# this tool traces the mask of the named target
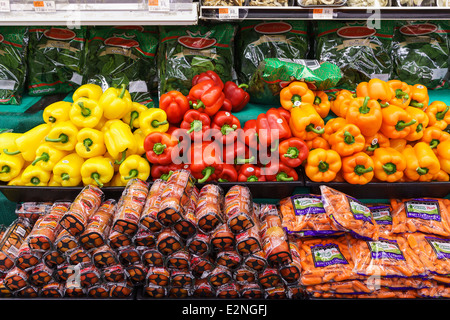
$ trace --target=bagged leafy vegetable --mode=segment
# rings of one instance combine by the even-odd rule
[[[315,56],[318,61],[327,61],[335,64],[341,69],[342,75],[342,79],[337,85],[338,88],[354,90],[357,84],[361,82],[368,81],[372,78],[378,78],[386,81],[392,79],[393,69],[393,61],[391,57],[392,41],[395,21],[384,21],[379,21],[379,27],[370,26],[368,21],[353,21],[349,22],[335,21],[323,21],[315,24],[316,39],[315,46]]]
[[[84,65],[84,53],[86,33],[86,28],[82,27],[78,29],[70,29],[62,27],[55,27],[46,26],[42,27],[34,27],[29,29],[29,39],[30,37],[28,66],[29,70],[28,79],[28,91],[30,95],[35,96],[47,95],[70,92],[82,84],[82,73]]]
[[[23,93],[25,84],[27,67],[26,60],[28,37],[28,27],[16,27],[4,26],[0,28],[0,104],[11,104],[16,105],[21,103]]]
[[[133,100],[149,106],[153,105],[151,94],[152,88],[154,84],[156,75],[156,63],[155,58],[158,46],[157,27],[129,26],[112,26],[90,27],[86,55],[86,66],[84,74],[85,83],[94,83],[100,85],[105,90],[109,87],[118,87],[122,84],[126,84]]]
[[[431,89],[448,88],[448,80],[449,56],[450,53],[449,44],[450,25],[449,21],[399,21],[399,25],[395,28],[393,44],[394,52],[394,65],[396,76],[403,81],[411,85],[419,83]]]
[[[234,61],[234,38],[236,31],[236,27],[228,23],[222,23],[220,24],[211,24],[180,27],[167,27],[165,26],[160,28],[160,44],[158,56],[158,61],[160,84],[160,94],[173,90],[181,91],[184,94],[188,94],[194,76],[205,71],[212,70],[216,72],[224,82],[231,80],[235,80]]]
[[[245,21],[240,24],[236,39],[236,70],[239,82],[243,84],[249,84],[252,78],[260,65],[266,58],[295,59],[306,59],[309,49],[307,27],[306,21],[291,21],[287,22],[277,21],[272,22],[256,21]],[[253,87],[250,89],[251,93],[251,101],[258,103],[268,103],[267,99],[272,99],[273,94],[272,84],[261,82],[261,87]]]

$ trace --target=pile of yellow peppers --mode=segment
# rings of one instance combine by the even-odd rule
[[[117,88],[111,87],[103,91],[100,86],[93,84],[84,84],[73,93],[72,102],[58,101],[46,107],[43,112],[43,123],[24,133],[4,132],[0,134],[0,144],[3,148],[0,152],[0,181],[6,182],[10,185],[31,186],[77,186],[91,184],[101,186],[124,186],[132,178],[147,180],[151,169],[143,148],[144,137],[154,131],[168,131],[166,112],[157,108],[149,108],[132,100],[125,86]],[[155,120],[162,125],[157,127],[153,126]]]
[[[430,101],[427,88],[420,84],[410,85],[399,80],[382,81],[376,78],[366,82],[359,83],[354,93],[348,90],[340,90],[328,93],[310,90],[306,84],[298,81],[292,83],[281,91],[280,100],[283,107],[291,112],[290,124],[292,135],[304,139],[309,148],[309,154],[303,165],[308,178],[315,182],[345,181],[349,183],[363,185],[371,181],[392,182],[423,181],[449,181],[450,167],[450,109],[443,101]]]

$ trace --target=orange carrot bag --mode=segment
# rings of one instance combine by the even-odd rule
[[[377,240],[379,235],[379,228],[373,217],[370,208],[359,201],[339,191],[321,184],[320,189],[324,208],[327,214],[330,218],[337,226],[341,230],[349,232],[355,236],[368,240]]]

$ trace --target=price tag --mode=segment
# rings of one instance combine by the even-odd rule
[[[320,8],[316,9],[313,9],[313,19],[333,19],[333,9],[327,8]]]
[[[33,1],[33,4],[35,12],[56,12],[56,8],[55,1],[50,1],[44,0],[46,1]]]
[[[10,1],[8,0],[0,0],[0,12],[9,12],[11,11],[10,6]]]
[[[219,19],[238,19],[239,17],[239,8],[231,7],[227,7],[229,8],[221,8],[217,9],[219,10]]]
[[[170,4],[169,0],[148,0],[148,5],[149,11],[167,12],[170,11]]]

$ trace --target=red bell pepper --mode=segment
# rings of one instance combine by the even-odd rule
[[[289,124],[289,122],[291,115],[290,111],[289,111],[282,107],[278,107],[277,109],[280,113],[286,120]]]
[[[181,92],[173,90],[161,95],[159,102],[159,108],[165,111],[167,115],[167,119],[169,123],[174,124],[179,124],[182,120],[185,113],[190,109],[190,105],[188,100],[186,96],[184,96]]]
[[[229,164],[223,164],[221,174],[220,172],[220,176],[218,179],[219,182],[236,182],[238,177],[238,174],[236,169],[233,165]]]
[[[218,180],[217,179],[220,175],[223,168],[223,164],[221,158],[221,151],[218,144],[214,142],[203,141],[202,143],[196,143],[192,144],[189,153],[190,157],[189,162],[190,163],[189,168],[192,174],[198,181],[198,183],[204,183],[208,181]]]
[[[220,107],[220,111],[223,111],[232,112],[232,108],[231,101],[225,97],[224,102],[221,108]]]
[[[199,139],[203,140],[205,136],[205,132],[210,129],[211,120],[209,116],[205,113],[203,113],[197,110],[191,109],[184,114],[183,120],[180,125],[180,128],[185,129],[188,135],[190,136],[191,140]]]
[[[191,88],[188,97],[188,99],[193,108],[202,112],[204,112],[210,116],[214,116],[220,109],[223,105],[225,98],[225,96],[220,86],[216,85],[216,83],[212,80],[204,80]]]
[[[225,84],[223,89],[226,99],[230,100],[232,107],[232,112],[237,112],[243,109],[248,103],[250,99],[250,95],[243,89],[249,86],[245,84],[238,85],[231,81],[227,81]]]
[[[238,181],[241,182],[251,182],[262,181],[266,181],[265,177],[262,173],[262,169],[259,167],[255,165],[249,164],[245,164],[240,167],[238,174]]]
[[[270,163],[265,167],[264,168],[263,172],[266,176],[266,180],[269,181],[297,181],[298,179],[298,174],[295,169],[287,166],[282,163]]]
[[[168,181],[167,180],[173,172],[177,170],[182,169],[183,165],[182,164],[178,164],[160,165],[156,164],[151,167],[151,171],[150,174],[153,180],[160,179],[164,180]]]
[[[246,144],[249,148],[258,150],[259,146],[259,139],[256,127],[256,119],[250,119],[245,122],[242,132],[238,137],[242,141]]]
[[[209,71],[203,72],[193,77],[192,82],[192,86],[194,86],[199,83],[206,80],[210,80],[214,81],[216,85],[220,87],[222,91],[224,88],[224,84],[219,75],[213,71],[211,70],[207,70]]]
[[[296,137],[291,137],[291,138],[281,141],[279,147],[279,152],[280,162],[289,167],[294,168],[299,167],[307,157],[309,153],[309,149],[306,143],[302,140]]]
[[[220,139],[223,144],[229,144],[234,143],[237,139],[238,133],[237,129],[241,129],[241,125],[239,119],[235,116],[228,112],[224,111],[219,111],[214,117],[211,124],[211,128],[215,130],[219,130],[220,131],[218,139]]]
[[[288,121],[281,115],[280,111],[275,108],[271,108],[265,113],[259,114],[256,120],[256,128],[258,135],[260,144],[268,147],[274,142],[289,138],[292,136]]]
[[[240,165],[247,163],[251,163],[255,164],[257,161],[257,155],[255,151],[251,149],[242,141],[238,140],[233,144],[228,144],[223,146],[222,157],[222,161],[227,164]]]
[[[178,141],[169,134],[165,133],[157,132],[153,132],[148,134],[144,140],[144,149],[146,152],[146,156],[149,162],[153,164],[159,164],[166,165],[172,163],[172,152],[174,148],[178,145]]]

